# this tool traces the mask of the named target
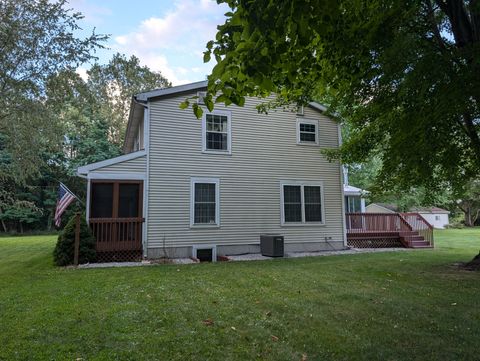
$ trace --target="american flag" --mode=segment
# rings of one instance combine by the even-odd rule
[[[63,183],[60,183],[58,194],[57,205],[56,207],[54,219],[56,227],[60,227],[61,221],[61,217],[64,212],[71,202],[77,198]]]

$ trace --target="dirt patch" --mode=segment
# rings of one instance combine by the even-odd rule
[[[471,271],[480,271],[480,251],[479,254],[475,256],[472,260],[466,263],[461,264],[460,267],[460,268]]]

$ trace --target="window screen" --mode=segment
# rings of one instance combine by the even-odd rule
[[[124,184],[119,184],[119,200],[118,217],[123,218],[139,217],[139,200],[140,184],[130,184],[126,183]]]
[[[216,185],[213,183],[195,183],[194,188],[194,224],[216,224]]]
[[[361,212],[361,198],[356,196],[347,196],[345,197],[346,203],[347,212],[351,212],[353,213],[357,212]]]
[[[305,222],[322,222],[321,203],[321,192],[319,186],[304,186],[304,192],[305,214]]]
[[[316,143],[316,125],[314,124],[304,123],[300,123],[299,126],[300,130],[299,128],[300,141],[303,142],[311,142]]]
[[[284,212],[285,222],[302,222],[302,214],[301,191],[301,186],[290,186],[286,185],[284,188]]]
[[[211,150],[228,150],[228,118],[227,116],[211,114],[206,114],[206,149]]]
[[[113,210],[113,183],[92,183],[91,200],[91,211],[90,218],[111,218]]]
[[[322,190],[320,185],[312,185],[303,184],[299,185],[283,185],[283,222],[288,223],[305,223],[314,222],[318,223],[323,222],[322,207]]]

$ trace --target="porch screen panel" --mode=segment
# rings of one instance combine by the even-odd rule
[[[140,184],[127,184],[119,184],[119,200],[118,217],[122,218],[126,218],[139,217],[139,200]]]
[[[90,218],[111,218],[113,215],[113,183],[92,183],[91,200],[91,207]]]

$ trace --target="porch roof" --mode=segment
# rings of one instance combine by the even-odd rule
[[[87,176],[89,172],[105,167],[121,163],[127,161],[139,158],[145,156],[146,154],[145,150],[141,150],[139,151],[126,154],[116,157],[93,163],[77,168],[77,175],[82,177]]]

